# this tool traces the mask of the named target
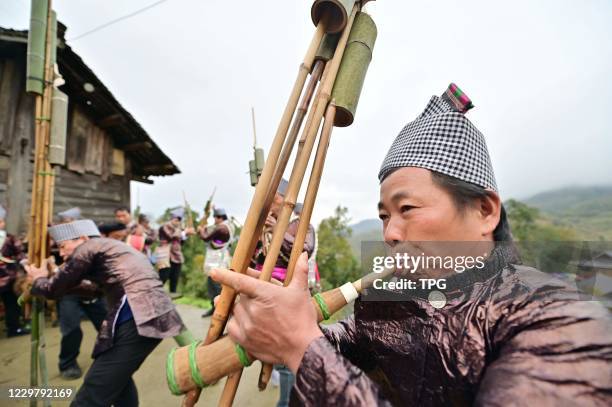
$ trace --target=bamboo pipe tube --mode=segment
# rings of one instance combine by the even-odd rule
[[[337,33],[342,31],[346,26],[350,13],[356,0],[315,0],[311,8],[311,16],[312,20],[315,25],[324,20],[326,21],[328,33]]]
[[[192,391],[199,386],[198,381],[205,387],[234,372],[238,372],[244,367],[249,366],[255,359],[235,344],[229,336],[224,336],[210,345],[200,346],[193,345],[176,348],[168,355],[166,368],[169,388],[175,394],[179,394]],[[364,289],[371,287],[375,279],[384,279],[394,272],[390,269],[380,273],[372,273],[352,283],[347,283],[342,286],[317,295],[310,302],[317,311],[318,322],[322,322],[351,302],[355,300]]]
[[[367,13],[359,12],[356,17],[348,41],[346,49],[332,93],[338,106],[335,126],[342,127],[349,126],[353,121],[369,64],[372,58],[372,54],[377,35],[377,28],[375,22]]]
[[[339,33],[333,34],[328,34],[326,33],[323,38],[315,56],[315,61],[322,61],[326,62],[330,60],[333,56],[339,39],[340,35]]]
[[[310,126],[305,127],[301,142],[304,141],[303,150],[297,157],[289,182],[282,210],[276,225],[271,244],[266,257],[260,277],[260,279],[268,281],[271,276],[272,270],[279,254],[280,250],[293,208],[299,191],[299,187],[302,182],[322,117],[326,108],[347,41],[353,21],[355,17],[358,7],[356,6],[353,11],[339,42],[335,53],[333,59],[329,62],[330,66],[320,92],[318,100],[316,101],[315,110],[310,112],[308,121]]]
[[[30,213],[30,220],[28,230],[28,259],[33,259],[36,251],[35,245],[36,237],[36,214],[38,203],[36,199],[36,194],[38,190],[39,177],[38,176],[40,161],[40,154],[39,150],[42,149],[42,142],[40,141],[41,133],[40,129],[42,113],[42,96],[37,94],[35,101],[35,146],[32,183],[32,195]]]
[[[289,132],[273,175],[270,187],[266,195],[265,203],[259,217],[258,222],[257,231],[262,229],[268,214],[269,209],[271,205],[291,154],[300,129],[311,101],[318,82],[327,70],[327,66],[318,60],[315,64],[308,84],[296,113],[295,119]],[[258,239],[253,239],[252,246],[249,251],[252,254],[255,249]]]
[[[243,236],[238,242],[231,264],[231,269],[241,273],[245,272],[252,253],[253,242],[259,235],[262,229],[258,227],[258,219],[263,211],[263,203],[270,187],[270,182],[287,132],[307,76],[311,69],[315,54],[324,32],[324,24],[319,24],[316,29],[303,61],[300,67],[298,75],[280,123],[254,195],[247,216],[241,235]],[[236,295],[234,290],[229,287],[223,287],[215,312],[211,319],[211,324],[205,340],[206,345],[219,337],[224,328]]]
[[[44,86],[45,49],[45,41],[44,41],[46,30],[47,18],[46,14],[49,8],[46,1],[33,0],[31,2],[30,21],[28,37],[27,53],[26,84],[26,91],[42,95]]]
[[[332,100],[326,111],[324,123],[319,142],[304,201],[304,206],[300,218],[296,235],[292,249],[284,285],[287,286],[291,281],[297,260],[302,252],[306,237],[309,229],[310,221],[322,175],[324,165],[332,131],[335,120],[336,109],[335,102]],[[263,390],[266,388],[271,376],[272,370],[272,365],[268,364],[263,364],[259,380],[259,389]]]

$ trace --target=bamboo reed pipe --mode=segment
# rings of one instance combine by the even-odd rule
[[[271,186],[270,182],[285,138],[307,76],[311,69],[315,54],[324,32],[324,24],[319,24],[316,29],[303,61],[300,67],[299,72],[276,134],[249,209],[243,229],[231,263],[231,269],[244,274],[252,254],[253,241],[258,238],[261,230],[258,226],[258,219],[263,210],[266,195]],[[206,344],[210,343],[220,336],[224,328],[236,295],[233,289],[229,287],[223,287],[215,312],[211,319],[211,324],[205,340]]]
[[[302,140],[304,140],[303,151],[296,157],[296,161],[291,174],[282,210],[276,224],[271,244],[261,272],[260,279],[268,281],[271,276],[272,270],[279,254],[286,230],[299,192],[299,188],[302,182],[320,124],[322,118],[328,103],[333,86],[355,16],[358,10],[358,4],[353,10],[337,46],[334,56],[330,62],[329,70],[320,90],[319,100],[317,100],[315,111],[310,111],[309,118],[310,126],[304,129]]]
[[[33,177],[32,196],[29,231],[28,258],[35,266],[41,266],[46,254],[48,210],[49,210],[49,196],[50,185],[47,173],[49,166],[47,156],[50,126],[53,68],[50,63],[52,52],[52,21],[53,21],[51,0],[49,0],[47,6],[47,22],[45,44],[44,73],[43,95],[36,97],[35,160],[33,168]],[[44,308],[40,299],[35,299],[33,303],[32,316],[30,380],[32,386],[38,386],[38,369],[41,368],[41,385],[48,386],[48,380],[44,350],[40,344],[44,345]],[[30,399],[30,406],[37,406],[37,399]]]

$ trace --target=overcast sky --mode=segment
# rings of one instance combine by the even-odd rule
[[[316,222],[330,214],[338,203],[348,207],[353,221],[375,217],[378,192],[377,172],[385,153],[400,129],[422,111],[432,94],[441,94],[452,80],[472,98],[476,107],[467,115],[486,136],[502,198],[524,198],[535,193],[567,185],[612,185],[612,1],[603,0],[425,1],[380,0],[368,6],[378,26],[378,39],[353,126],[334,131],[314,216]],[[268,150],[298,68],[314,28],[310,18],[311,1],[283,0],[169,0],[132,18],[72,42],[70,38],[155,1],[151,0],[54,0],[59,19],[68,26],[68,42],[182,171],[181,175],[156,179],[153,186],[133,182],[133,205],[138,194],[143,211],[158,214],[165,208],[181,204],[183,189],[194,208],[203,205],[214,186],[218,187],[214,202],[240,218],[245,215],[253,193],[247,172],[252,153],[251,105],[256,109],[259,144]],[[29,0],[0,0],[0,26],[21,29],[28,27]]]

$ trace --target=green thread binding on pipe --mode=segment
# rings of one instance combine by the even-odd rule
[[[327,306],[327,305],[322,297],[319,293],[318,293],[313,296],[313,297],[319,306],[320,309],[324,320],[328,320],[331,316],[331,315]]]
[[[167,380],[168,386],[170,390],[173,395],[181,395],[182,393],[179,388],[176,382],[174,371],[174,354],[177,348],[175,346],[168,355],[167,360],[166,366]]]
[[[196,348],[202,341],[193,341],[189,346],[189,362],[191,374],[193,380],[199,388],[203,388],[208,386],[203,380],[198,369],[196,361]]]
[[[237,344],[235,346],[235,350],[241,363],[243,367],[249,367],[252,363],[249,359],[247,353],[241,345]]]

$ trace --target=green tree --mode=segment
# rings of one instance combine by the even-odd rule
[[[354,256],[349,241],[352,231],[348,224],[350,220],[347,215],[349,209],[339,206],[335,210],[335,215],[322,220],[318,228],[318,242],[317,261],[322,282],[323,289],[328,289],[356,279],[360,277],[360,271],[357,259]]]
[[[533,239],[533,233],[535,232],[536,226],[535,222],[539,215],[539,209],[528,206],[528,205],[513,199],[510,199],[504,203],[507,212],[507,216],[510,224],[513,236],[515,239],[520,241]]]
[[[521,257],[524,263],[535,267],[546,272],[564,272],[568,270],[568,265],[576,251],[575,246],[577,235],[573,229],[556,225],[540,213],[538,209],[531,207],[524,203],[510,199],[504,205],[506,209],[513,236],[517,243]]]

